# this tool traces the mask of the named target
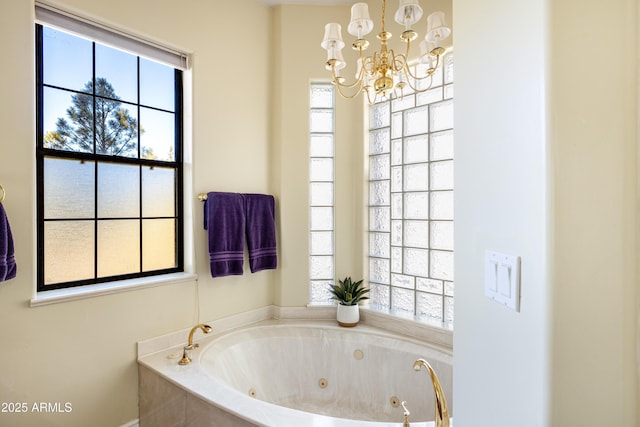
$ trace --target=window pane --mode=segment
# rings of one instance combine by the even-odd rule
[[[312,110],[311,113],[310,126],[310,130],[312,133],[321,132],[333,132],[333,110]]]
[[[140,58],[140,103],[143,105],[157,108],[169,111],[175,111],[175,70],[170,67],[144,58]]]
[[[138,139],[138,131],[139,127],[138,123],[137,110],[135,106],[131,106],[111,99],[96,97],[95,102],[95,121],[96,133],[95,137],[96,153],[115,156],[132,157],[137,157]],[[96,81],[96,93],[103,96],[110,97],[115,96],[115,93],[109,82],[101,78]]]
[[[310,186],[311,206],[329,206],[333,205],[333,183],[312,183]]]
[[[137,103],[138,99],[137,90],[137,81],[138,77],[137,70],[137,57],[128,53],[99,44],[96,44],[95,58],[96,78],[104,78],[110,83],[118,99],[129,102]]]
[[[157,167],[142,167],[142,188],[143,194],[142,217],[170,217],[175,216],[175,170],[171,168]]]
[[[147,159],[154,159],[166,161],[175,161],[175,114],[164,112],[141,107],[140,110],[140,123],[141,133],[140,137],[141,151],[141,157]]]
[[[317,279],[332,279],[334,275],[333,270],[333,260],[331,256],[310,256],[310,278],[314,280]]]
[[[142,221],[142,233],[143,237],[142,254],[143,263],[142,268],[143,271],[149,271],[165,269],[176,267],[176,221],[172,219],[146,219]]]
[[[333,208],[329,207],[310,207],[310,230],[333,230]]]
[[[328,280],[312,280],[310,283],[310,293],[311,291],[310,299],[312,302],[319,303],[330,303],[332,300],[332,294],[330,293],[329,286],[333,284],[333,282]]]
[[[334,153],[333,135],[329,134],[330,135],[312,135],[310,141],[310,157],[332,157]]]
[[[136,273],[140,271],[140,258],[139,254],[140,242],[140,224],[138,220],[109,220],[109,221],[98,221],[98,277],[105,277],[132,273]]]
[[[95,173],[94,162],[45,158],[44,163],[44,219],[54,219],[93,218],[95,210],[94,203],[94,179]]]
[[[103,218],[139,217],[140,211],[139,170],[138,166],[109,163],[98,163],[98,217]]]
[[[44,83],[51,85],[73,90],[82,91],[87,83],[92,81],[93,77],[92,42],[82,38],[76,37],[70,34],[47,27],[43,27],[43,61]],[[73,63],[73,68],[68,65]]]
[[[313,108],[333,108],[333,95],[334,91],[332,85],[319,85],[315,84],[311,86],[310,107]]]
[[[44,223],[44,254],[45,258],[44,273],[44,285],[94,278],[94,221],[55,221]]]
[[[333,252],[333,231],[327,231],[325,232],[310,232],[310,253],[313,255],[331,255]]]
[[[43,91],[43,148],[81,152],[93,152],[93,102],[90,96],[83,94],[76,94],[66,91],[45,87]]]
[[[310,162],[310,181],[333,181],[333,158],[313,158]]]

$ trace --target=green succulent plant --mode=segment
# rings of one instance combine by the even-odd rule
[[[355,305],[364,300],[369,299],[366,295],[369,291],[369,289],[363,287],[363,280],[357,281],[352,281],[351,277],[347,277],[343,280],[339,280],[337,285],[330,285],[330,292],[333,294],[332,299],[343,305]]]

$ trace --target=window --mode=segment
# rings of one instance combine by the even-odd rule
[[[331,301],[331,295],[328,286],[334,284],[334,135],[334,87],[330,84],[312,84],[310,94],[310,204],[310,303],[327,303]]]
[[[40,19],[36,26],[37,162],[38,210],[38,291],[43,291],[183,271],[182,176],[182,70],[71,33]],[[78,25],[84,28],[82,23],[63,15],[62,20],[77,33]],[[62,16],[40,8],[36,10],[36,16]],[[96,34],[90,25],[86,34]]]
[[[369,270],[371,306],[397,315],[449,324],[453,323],[453,296],[454,292],[453,261],[453,55],[449,52],[444,58],[444,66],[436,73],[431,89],[421,93],[407,93],[402,97],[377,103],[370,107],[369,140]]]

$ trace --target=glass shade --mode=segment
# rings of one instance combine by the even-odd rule
[[[418,0],[400,0],[398,9],[395,15],[395,21],[401,25],[404,25],[405,27],[409,27],[419,21],[423,14],[423,11],[418,2]]]
[[[446,26],[444,12],[439,11],[431,14],[427,17],[427,32],[425,38],[426,42],[432,42],[437,44],[441,40],[446,38],[451,34],[451,29]]]
[[[353,5],[351,9],[351,20],[348,26],[348,33],[360,39],[371,32],[373,28],[373,22],[370,18],[367,4],[361,2]]]

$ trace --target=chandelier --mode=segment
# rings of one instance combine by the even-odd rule
[[[431,87],[434,72],[438,69],[441,57],[446,50],[439,43],[451,34],[451,29],[446,26],[444,12],[435,12],[427,17],[427,28],[425,38],[420,44],[420,52],[419,61],[426,69],[423,73],[413,72],[409,57],[411,43],[418,38],[418,33],[411,28],[422,17],[423,11],[417,0],[400,0],[398,9],[395,14],[395,21],[406,28],[399,38],[407,46],[404,53],[396,53],[388,47],[388,41],[393,35],[385,30],[385,22],[386,0],[383,0],[381,24],[381,30],[377,35],[381,48],[368,57],[363,54],[370,44],[364,37],[373,30],[373,22],[370,18],[367,3],[355,3],[351,9],[351,20],[348,26],[348,33],[357,38],[352,44],[352,48],[359,52],[355,82],[345,84],[345,78],[339,72],[347,66],[342,54],[345,44],[342,39],[340,23],[326,23],[324,38],[321,45],[327,52],[326,69],[331,71],[333,83],[344,98],[354,98],[362,92],[366,94],[369,104],[375,103],[379,97],[388,99],[393,95],[401,98],[407,85],[416,92],[424,92]]]

